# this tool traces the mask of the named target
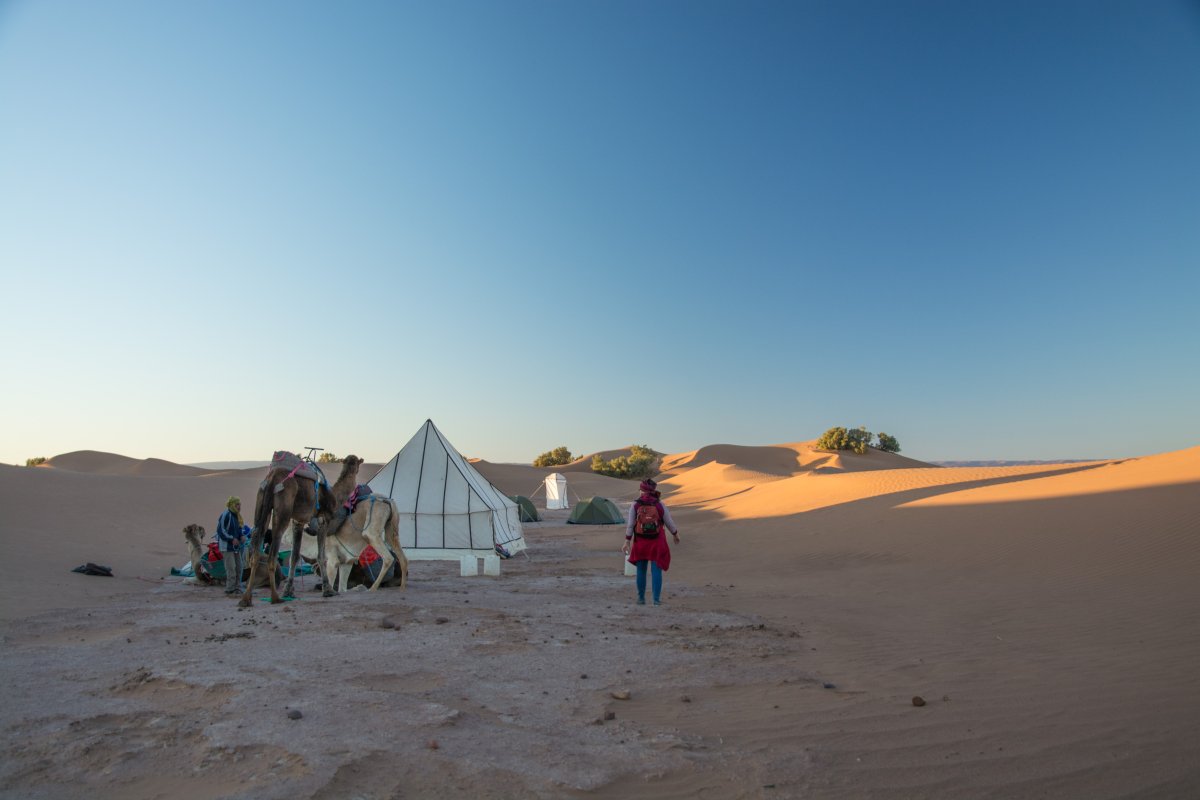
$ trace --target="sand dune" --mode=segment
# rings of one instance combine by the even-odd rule
[[[391,795],[507,797],[790,797],[873,798],[1193,797],[1200,791],[1194,743],[1200,736],[1200,580],[1200,448],[1114,461],[991,467],[936,467],[889,453],[827,453],[800,442],[757,447],[722,444],[664,457],[660,485],[681,529],[662,610],[634,606],[617,551],[624,537],[614,527],[565,527],[561,510],[526,530],[531,556],[508,562],[501,580],[459,579],[452,565],[419,564],[407,593],[350,596],[235,612],[222,595],[162,578],[186,557],[180,528],[193,521],[212,529],[228,494],[253,497],[264,470],[213,472],[86,451],[55,456],[49,468],[0,467],[0,540],[13,558],[0,581],[0,617],[6,650],[0,674],[15,698],[5,707],[0,797],[71,796],[83,785],[95,797],[211,796],[312,797]],[[478,460],[474,466],[507,494],[537,495],[548,469]],[[633,500],[637,483],[567,469],[572,496]],[[113,565],[118,578],[86,578],[68,570],[87,560]],[[204,774],[218,761],[224,768],[183,789],[157,775]],[[282,713],[286,703],[302,703],[306,718],[294,723]],[[390,615],[400,622],[380,640],[379,618]],[[345,745],[336,753],[323,745],[329,730]],[[614,701],[608,692],[633,686],[630,701]],[[150,747],[152,761],[119,755]]]
[[[135,459],[115,454],[96,451],[84,450],[54,456],[45,462],[44,467],[83,473],[156,477],[168,477],[197,476],[211,474],[217,471],[178,464],[155,458]]]
[[[664,457],[661,468],[664,473],[699,467],[712,462],[740,471],[785,477],[808,471],[826,474],[832,473],[934,466],[896,454],[873,450],[861,455],[848,451],[817,450],[814,441],[765,446],[743,446],[726,444],[710,445],[693,452]]]

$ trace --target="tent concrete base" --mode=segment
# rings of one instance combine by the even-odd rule
[[[417,548],[410,549],[405,548],[404,553],[409,561],[458,561],[464,556],[473,556],[480,559],[490,556],[497,556],[495,550],[485,550]],[[508,548],[510,553],[514,555],[526,548]]]
[[[408,561],[456,561],[460,563],[460,577],[472,576],[480,573],[479,562],[483,563],[482,574],[498,576],[502,560],[495,550],[473,549],[455,549],[411,548],[404,551]],[[527,549],[523,537],[520,541],[510,543],[506,547],[511,557]]]

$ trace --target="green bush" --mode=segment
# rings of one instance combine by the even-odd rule
[[[317,463],[332,463],[340,461],[341,459],[331,452],[322,452],[317,459]]]
[[[835,450],[850,449],[846,446],[847,438],[847,430],[843,427],[834,427],[827,430],[816,442],[816,448],[826,450]]]
[[[563,445],[551,451],[546,452],[538,456],[533,462],[533,466],[538,467],[543,467],[563,465],[571,463],[574,459],[569,449]]]
[[[25,465],[28,467],[35,467],[45,463],[47,459],[44,457],[36,457],[27,459]]]
[[[619,456],[611,460],[606,461],[598,455],[593,457],[591,468],[593,472],[611,477],[631,479],[641,479],[653,476],[656,472],[658,454],[646,445],[631,445],[631,453],[627,456]]]
[[[899,443],[896,438],[884,433],[879,434],[878,444],[871,442],[874,435],[863,426],[853,429],[849,429],[842,427],[834,427],[829,429],[817,440],[816,445],[817,449],[832,450],[851,450],[859,454],[865,454],[868,448],[872,447],[887,452],[900,453]]]
[[[828,429],[818,440],[816,445],[819,449],[834,450],[852,450],[859,454],[864,454],[870,445],[872,434],[861,426],[856,429],[847,429],[841,426]]]
[[[902,450],[897,439],[885,433],[880,432],[878,435],[878,449],[885,452],[898,453]]]

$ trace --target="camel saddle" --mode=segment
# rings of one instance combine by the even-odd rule
[[[325,482],[323,474],[313,465],[306,462],[299,456],[288,451],[276,451],[273,455],[268,474],[277,469],[287,470],[290,476],[301,477],[309,480]]]

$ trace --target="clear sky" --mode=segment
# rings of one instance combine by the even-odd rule
[[[916,459],[1037,459],[1142,455],[1200,444],[1200,7],[1185,0],[1003,0],[770,2],[679,0],[356,2],[0,1],[0,463],[87,449],[183,462],[269,458],[272,451],[313,445],[378,461],[390,457],[429,416],[465,455],[520,463],[562,444],[578,454],[637,443],[674,453],[716,443],[769,444],[811,439],[835,424],[887,431]]]

